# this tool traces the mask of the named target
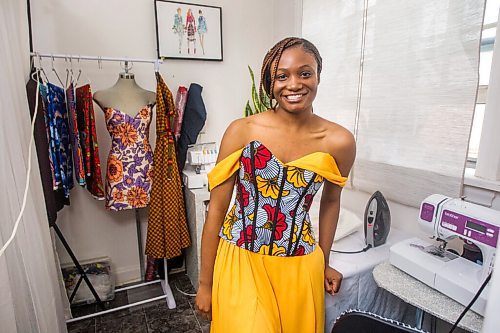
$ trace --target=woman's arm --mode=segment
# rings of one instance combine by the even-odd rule
[[[212,283],[213,270],[219,239],[219,235],[220,229],[225,217],[231,198],[235,180],[235,176],[233,175],[222,184],[218,186],[211,191],[209,209],[203,229],[201,244],[201,267],[199,281],[199,286],[210,287],[211,289]]]
[[[319,223],[319,244],[324,253],[325,267],[329,265],[329,256],[337,226],[340,209],[340,199],[342,188],[327,181],[325,182],[320,204]]]
[[[338,272],[329,266],[329,256],[337,226],[340,209],[340,202],[342,187],[327,181],[325,182],[320,204],[319,225],[319,244],[324,254],[325,262],[325,289],[328,293],[333,294],[339,290],[342,278],[342,274]],[[332,154],[335,158],[341,175],[348,176],[355,159],[355,142],[351,133],[346,130],[342,135],[335,134],[335,143],[332,144]]]
[[[235,174],[222,183],[211,190],[209,209],[203,229],[201,244],[201,264],[199,280],[199,287],[196,299],[196,306],[199,311],[206,319],[210,320],[211,316],[211,301],[213,277],[214,266],[219,240],[219,232],[229,206],[235,181]],[[240,127],[241,121],[237,120],[230,125],[226,131],[222,140],[217,163],[229,155],[243,146],[241,138]]]

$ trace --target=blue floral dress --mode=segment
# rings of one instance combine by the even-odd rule
[[[65,197],[68,198],[71,190],[74,186],[73,179],[72,157],[69,122],[65,98],[65,90],[48,82],[47,105],[47,114],[50,136],[50,147],[54,170],[54,176],[55,182],[54,190],[63,188]]]

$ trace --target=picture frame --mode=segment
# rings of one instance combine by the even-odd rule
[[[155,0],[155,10],[157,51],[159,59],[207,60],[210,61],[223,61],[222,24],[222,8],[214,6],[165,0]]]

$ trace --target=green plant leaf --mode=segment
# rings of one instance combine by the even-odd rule
[[[247,117],[254,114],[253,113],[253,112],[250,105],[249,101],[247,101],[245,108],[244,114],[245,112],[245,117]]]
[[[255,113],[259,113],[263,111],[262,109],[261,102],[260,102],[255,83],[255,79],[254,74],[250,66],[248,66],[249,71],[250,73],[252,85],[251,91],[251,95]]]
[[[263,93],[262,104],[264,109],[267,110],[271,108],[271,105],[269,97],[264,91]]]
[[[261,103],[258,96],[255,85],[253,83],[252,88],[252,98],[253,104],[255,111],[255,113],[259,113],[263,111],[261,105]]]

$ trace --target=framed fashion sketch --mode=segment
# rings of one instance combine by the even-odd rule
[[[162,0],[155,0],[155,6],[157,47],[158,57],[161,59],[181,59],[202,60],[223,61],[222,33],[222,9],[219,7],[197,4]]]

